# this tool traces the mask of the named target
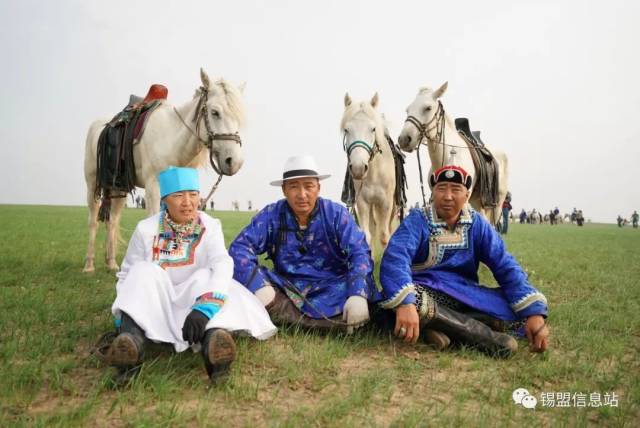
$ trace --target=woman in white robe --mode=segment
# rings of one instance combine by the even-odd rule
[[[212,381],[226,377],[235,356],[235,344],[229,332],[243,332],[263,341],[277,332],[264,307],[254,295],[233,279],[233,261],[226,250],[220,221],[198,210],[199,200],[199,182],[196,169],[171,167],[158,175],[163,208],[161,212],[139,222],[132,236],[120,271],[117,275],[116,296],[112,309],[120,333],[110,347],[109,356],[111,363],[125,373],[135,374],[143,359],[144,345],[147,340],[172,344],[177,352],[185,351],[190,345],[201,346],[206,369]]]

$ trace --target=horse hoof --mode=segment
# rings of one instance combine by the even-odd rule
[[[108,266],[108,270],[110,271],[117,272],[119,270],[119,266],[115,263],[109,263]]]
[[[83,269],[83,273],[94,273],[95,271],[95,267],[92,259],[87,259],[85,262],[84,268]]]

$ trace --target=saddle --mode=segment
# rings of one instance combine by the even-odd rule
[[[492,154],[485,146],[480,137],[480,131],[471,131],[468,118],[455,118],[455,125],[458,132],[465,141],[469,144],[471,153],[477,172],[474,185],[474,190],[480,192],[482,208],[494,208],[498,206],[499,200],[499,168],[497,162]]]
[[[167,98],[168,89],[162,85],[154,84],[150,88],[145,99],[131,94],[128,104],[105,125],[98,139],[97,156],[97,176],[95,192],[95,198],[109,199],[113,197],[124,197],[134,189],[136,180],[133,153],[133,146],[140,141],[147,121],[151,113]],[[107,218],[101,214],[101,219]]]

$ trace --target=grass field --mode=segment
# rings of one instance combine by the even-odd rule
[[[239,354],[228,383],[209,389],[199,355],[188,352],[179,354],[157,351],[148,358],[138,379],[130,388],[119,392],[110,386],[111,369],[103,367],[88,353],[97,336],[113,327],[109,309],[115,295],[115,276],[104,269],[103,254],[104,231],[100,231],[95,275],[81,273],[86,245],[86,209],[76,207],[0,206],[0,223],[8,228],[0,254],[0,426],[310,426],[556,426],[638,426],[640,415],[640,230],[591,223],[580,229],[574,226],[512,225],[505,241],[528,272],[532,283],[545,293],[550,303],[551,349],[544,355],[529,353],[524,340],[518,353],[510,360],[496,360],[464,348],[438,353],[426,345],[406,346],[389,337],[367,332],[351,337],[316,335],[290,329],[265,342],[239,339]],[[250,217],[248,213],[215,212],[223,223],[227,245]],[[533,410],[512,403],[512,390],[525,387],[539,402]],[[123,235],[126,240],[144,212],[128,208],[123,214]],[[542,406],[542,396],[560,398],[562,393],[573,395],[568,407]],[[605,396],[617,398],[617,407],[605,402]],[[585,407],[580,407],[580,394],[586,394]],[[596,406],[596,393],[601,394],[601,407]],[[490,274],[482,272],[483,279],[489,282]],[[121,245],[118,262],[125,250]]]

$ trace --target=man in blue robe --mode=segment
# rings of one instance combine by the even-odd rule
[[[364,235],[344,206],[319,197],[320,181],[330,176],[318,174],[315,162],[310,156],[291,157],[286,163],[282,179],[270,183],[282,188],[285,198],[267,206],[259,212],[230,245],[229,253],[234,260],[234,278],[243,284],[261,300],[274,321],[286,324],[295,324],[311,328],[344,330],[351,332],[369,320],[369,301],[374,302],[381,298],[372,280],[372,261],[369,248]],[[258,256],[266,253],[274,266],[273,271],[259,264]]]
[[[416,342],[422,330],[425,340],[440,349],[446,348],[453,341],[476,347],[492,355],[509,356],[517,349],[517,342],[509,335],[495,331],[518,326],[526,334],[532,351],[543,352],[547,347],[548,330],[545,324],[547,305],[544,295],[530,285],[526,275],[516,261],[506,250],[503,240],[490,224],[467,204],[472,179],[464,169],[450,164],[435,171],[431,176],[432,204],[420,210],[413,210],[392,236],[381,261],[380,278],[386,300],[380,305],[396,311],[395,334],[408,342]],[[479,284],[477,272],[481,261],[492,271],[499,285],[496,289]]]

